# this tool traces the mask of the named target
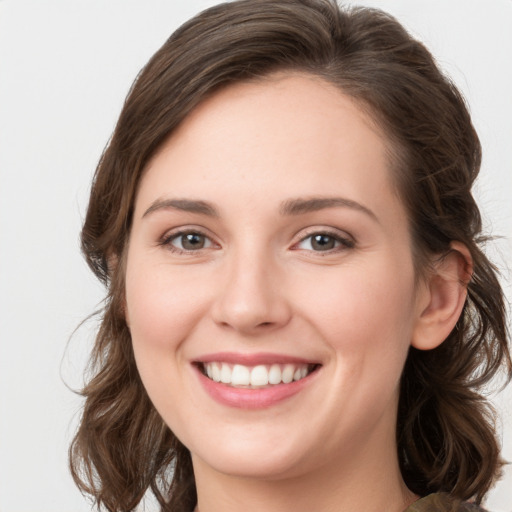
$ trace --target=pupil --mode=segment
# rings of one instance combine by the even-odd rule
[[[185,250],[191,249],[198,249],[203,248],[205,243],[204,236],[196,233],[190,233],[182,236],[182,245]]]
[[[312,244],[312,248],[323,251],[328,250],[334,248],[335,241],[334,238],[328,235],[324,235],[320,234],[313,237]]]

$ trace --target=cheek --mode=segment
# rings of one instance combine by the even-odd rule
[[[302,294],[302,314],[313,323],[336,360],[336,378],[344,388],[348,387],[357,399],[371,408],[379,397],[395,393],[410,345],[414,320],[414,276],[411,265],[397,265],[391,260],[386,265],[385,261],[368,265],[352,265],[341,270],[324,281],[318,279],[306,287],[310,292]]]
[[[128,258],[126,277],[126,307],[135,358],[138,371],[150,398],[156,408],[164,418],[169,419],[169,411],[174,412],[171,416],[174,422],[180,421],[180,396],[186,394],[184,373],[188,367],[184,351],[186,346],[184,342],[197,325],[198,321],[203,315],[204,291],[190,284],[190,275],[186,283],[182,272],[174,272],[165,264],[145,261],[134,252]]]
[[[327,275],[321,279],[317,277],[297,292],[303,307],[303,314],[316,319],[318,326],[329,332],[328,339],[337,340],[343,345],[351,340],[358,339],[358,343],[375,343],[375,338],[367,335],[372,331],[380,338],[388,338],[409,333],[414,319],[414,282],[412,273],[402,269],[402,273],[391,274],[385,269],[380,270],[377,266],[367,265],[363,268],[356,266],[343,268],[340,272]]]
[[[170,272],[163,264],[151,266],[146,262],[141,266],[135,257],[128,260],[126,280],[126,310],[135,351],[154,350],[165,351],[176,349],[192,327],[203,314],[204,294],[200,288],[194,285],[195,280],[189,278],[185,283],[177,272]]]

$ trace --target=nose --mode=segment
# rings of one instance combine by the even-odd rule
[[[233,256],[223,270],[223,277],[212,308],[212,315],[215,322],[225,328],[229,328],[247,335],[254,335],[270,331],[285,326],[291,319],[291,308],[289,302],[286,298],[286,289],[284,285],[283,270],[277,262],[273,262],[268,258],[252,254],[251,257]]]

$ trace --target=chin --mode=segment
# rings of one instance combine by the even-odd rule
[[[279,480],[296,476],[300,471],[301,466],[299,462],[290,457],[285,459],[277,459],[273,457],[266,458],[260,453],[257,458],[244,456],[245,457],[236,456],[230,457],[226,455],[223,458],[212,461],[202,460],[217,472],[234,477],[261,480]]]
[[[241,439],[236,443],[232,437],[224,442],[215,441],[207,446],[201,446],[191,450],[194,463],[198,462],[207,465],[217,472],[228,475],[243,478],[249,478],[271,480],[283,479],[295,475],[304,469],[304,443],[301,451],[288,442],[285,446],[274,438],[268,438],[260,443],[255,439]]]

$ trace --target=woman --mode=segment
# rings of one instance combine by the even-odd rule
[[[83,250],[92,269],[108,288],[108,299],[92,360],[96,371],[83,392],[86,400],[82,421],[70,451],[73,474],[79,486],[109,510],[132,510],[150,487],[164,510],[350,510],[385,511],[479,510],[463,500],[479,503],[499,474],[501,463],[490,410],[479,390],[503,366],[511,374],[503,296],[492,265],[479,248],[480,216],[470,190],[480,166],[480,145],[464,103],[456,88],[438,70],[429,52],[389,16],[379,11],[364,9],[345,10],[326,0],[244,0],[211,8],[178,29],[143,69],[130,92],[112,138],[98,166],[82,236]]]

